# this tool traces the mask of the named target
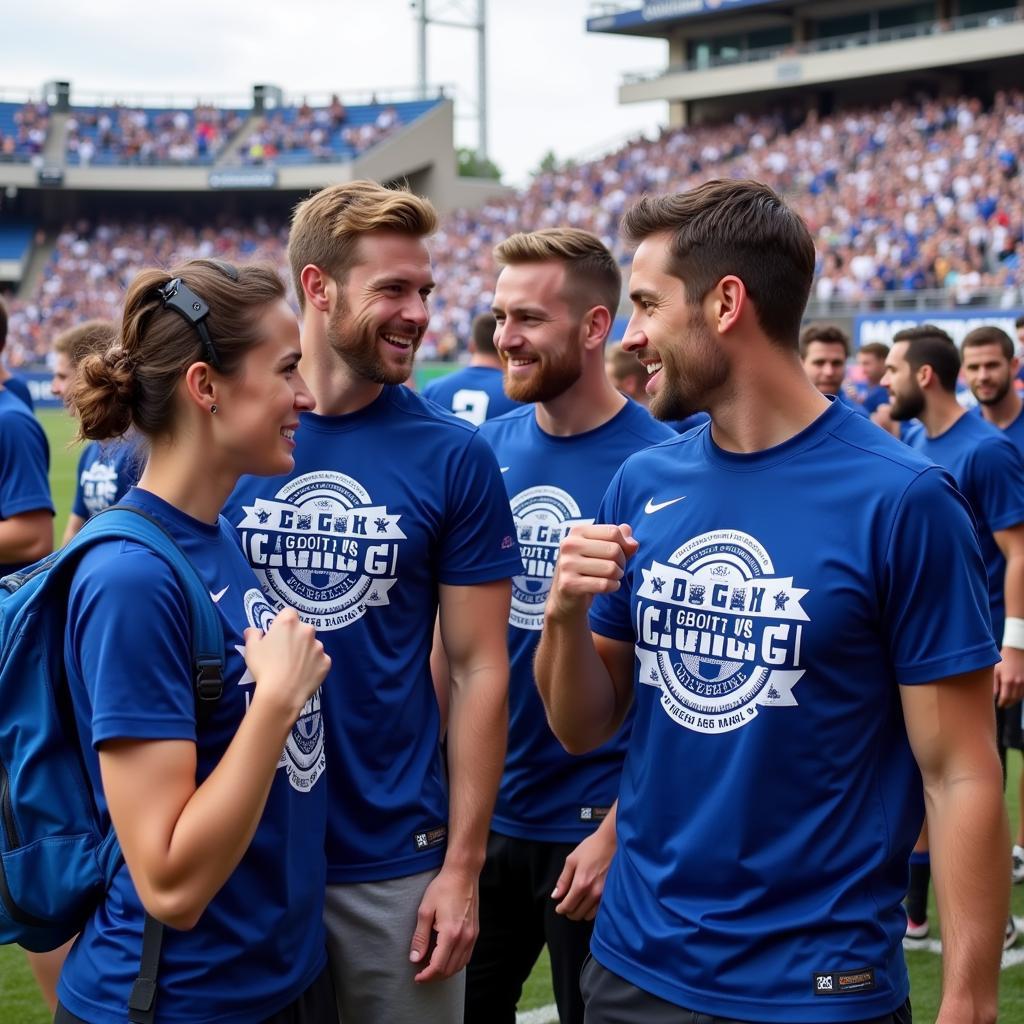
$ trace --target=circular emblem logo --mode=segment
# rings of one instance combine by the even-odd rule
[[[324,772],[326,761],[324,739],[324,727],[321,711],[321,695],[319,690],[306,702],[287,739],[278,764],[279,769],[283,768],[292,787],[300,792],[308,792]],[[246,592],[243,600],[249,625],[266,632],[276,613],[260,591],[254,588]],[[256,681],[247,670],[239,685],[252,684]]]
[[[730,732],[751,722],[763,706],[796,706],[792,690],[804,671],[799,668],[804,626],[808,620],[800,602],[809,591],[795,587],[792,579],[778,576],[766,551],[753,537],[738,531],[723,530],[703,534],[677,549],[665,565],[656,561],[642,572],[637,603],[639,682],[661,688],[661,706],[679,725],[704,733]]]
[[[294,607],[303,619],[322,632],[341,628],[361,618],[369,607],[389,604],[388,592],[396,582],[400,542],[406,538],[399,525],[400,515],[388,513],[386,506],[374,505],[368,492],[359,482],[341,472],[321,471],[302,475],[285,484],[274,499],[257,499],[253,506],[245,506],[245,518],[237,525],[243,546],[269,597],[277,604]]]
[[[570,494],[556,487],[544,485],[525,490],[513,497],[510,503],[517,530],[524,570],[522,574],[513,577],[510,623],[522,629],[541,630],[543,623],[543,614],[561,543],[573,526],[590,523],[594,520],[580,518],[580,509]]]

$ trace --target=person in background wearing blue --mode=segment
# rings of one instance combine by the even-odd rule
[[[73,576],[64,655],[79,739],[98,809],[116,831],[125,862],[68,954],[59,982],[57,1024],[124,1024],[131,987],[138,974],[145,912],[165,924],[156,995],[157,1022],[315,1024],[329,1019],[335,1005],[322,926],[326,786],[303,771],[323,739],[318,690],[331,661],[293,610],[272,611],[219,509],[242,473],[279,474],[291,469],[299,416],[314,405],[298,370],[299,332],[282,281],[272,269],[195,259],[171,271],[143,270],[128,289],[118,345],[83,361],[69,399],[78,412],[81,437],[99,441],[120,436],[133,427],[149,442],[149,459],[138,485],[122,501],[157,520],[188,556],[215,603],[224,633],[224,691],[207,719],[197,723],[187,602],[172,568],[147,547],[126,541],[101,541],[84,555]],[[199,326],[179,310],[207,305]]]
[[[0,298],[0,390],[5,390],[19,398],[27,406],[30,411],[34,411],[34,404],[28,387],[24,380],[12,374],[3,363],[2,355],[6,345],[8,322],[8,313],[7,308],[2,298]]]
[[[869,416],[862,404],[849,396],[844,387],[847,361],[850,355],[850,343],[847,334],[835,325],[823,323],[812,323],[800,334],[799,349],[804,369],[810,382],[824,395],[835,397],[836,401],[848,406],[861,415]]]
[[[864,378],[864,390],[859,400],[868,414],[873,416],[879,406],[888,404],[889,399],[888,390],[880,384],[885,371],[885,360],[888,353],[888,346],[880,342],[866,342],[857,349],[856,360]]]
[[[988,423],[1002,431],[1024,457],[1024,402],[1013,383],[1019,372],[1019,361],[1013,340],[999,327],[986,325],[970,331],[964,338],[961,347],[963,377],[978,403],[974,411]],[[1005,748],[1024,751],[1024,733],[1020,705],[1005,710],[1002,715],[1000,742]],[[1024,814],[1020,814],[1012,852],[1014,884],[1024,883]],[[1019,780],[1019,807],[1024,811],[1024,772]]]
[[[553,987],[561,1024],[582,1024],[584,1012],[578,977],[589,948],[593,919],[614,847],[614,807],[629,726],[585,759],[569,756],[549,729],[533,675],[533,660],[543,621],[543,611],[561,539],[574,527],[591,522],[612,476],[628,455],[676,435],[639,405],[617,392],[605,371],[604,347],[621,291],[621,275],[615,259],[598,237],[581,229],[561,228],[511,236],[495,248],[495,262],[502,267],[495,289],[496,345],[503,361],[506,393],[528,406],[483,424],[480,432],[496,453],[516,523],[524,566],[514,580],[508,635],[511,671],[508,750],[481,879],[481,930],[467,973],[466,1024],[513,1024],[521,990],[546,942],[550,956]]]
[[[920,420],[906,432],[904,442],[950,472],[973,512],[987,572],[988,597],[993,635],[1001,648],[1001,659],[994,672],[997,739],[1005,773],[1005,746],[1002,741],[1007,715],[1020,715],[1019,703],[1024,693],[1024,457],[1005,434],[976,414],[970,414],[957,402],[956,389],[962,357],[951,337],[939,327],[926,324],[895,332],[883,380],[890,392],[890,413],[895,421]],[[928,935],[927,896],[930,872],[928,827],[915,848],[907,904],[909,939],[922,939]],[[1004,942],[1008,949],[1018,938],[1012,915],[1007,919]]]
[[[90,517],[119,501],[136,482],[142,471],[145,457],[136,437],[130,435],[107,442],[90,441],[83,449],[77,465],[75,496],[62,541],[64,545],[75,536]],[[62,332],[53,341],[54,363],[50,392],[63,401],[74,383],[78,368],[87,356],[101,354],[115,343],[118,336],[116,326],[109,320],[92,320]],[[69,412],[74,416],[75,410],[69,406]]]
[[[797,338],[815,267],[814,242],[805,224],[769,187],[753,181],[712,180],[687,193],[640,199],[622,218],[623,235],[636,248],[629,285],[633,311],[626,343],[650,369],[654,415],[673,419],[704,408],[712,424],[629,457],[612,482],[593,525],[578,527],[562,542],[534,670],[552,729],[568,750],[581,753],[608,742],[632,705],[634,714],[617,810],[617,842],[581,981],[590,1024],[658,1024],[695,1019],[717,1022],[909,1022],[909,981],[902,948],[908,858],[927,809],[933,835],[944,944],[941,1021],[995,1021],[1001,945],[1009,898],[1009,850],[993,724],[991,666],[999,659],[989,625],[983,564],[971,516],[950,475],[812,386],[801,367]]]
[[[473,319],[468,347],[470,355],[469,364],[464,368],[429,381],[421,391],[424,396],[460,418],[478,426],[486,420],[502,415],[517,407],[518,403],[507,396],[503,390],[501,361],[496,352],[494,343],[495,321],[492,313],[484,312]]]
[[[632,352],[625,350],[621,344],[614,344],[607,347],[605,358],[607,376],[616,388],[624,395],[645,408],[649,408],[649,397],[645,391],[649,375],[647,368],[640,363]],[[668,426],[677,433],[683,433],[708,421],[710,417],[704,412],[697,412],[679,421],[666,421]]]
[[[404,386],[428,322],[433,276],[425,240],[436,228],[436,213],[430,203],[406,190],[360,180],[326,188],[297,206],[290,231],[289,260],[302,312],[303,372],[317,401],[317,414],[304,414],[294,470],[275,479],[243,479],[224,510],[272,604],[291,603],[317,631],[338,669],[324,704],[329,772],[326,918],[332,970],[343,1024],[451,1024],[463,1015],[465,968],[478,932],[478,882],[506,744],[508,669],[506,634],[512,576],[522,570],[514,526],[495,457],[475,428]],[[451,672],[446,774],[440,748],[441,720],[429,664],[437,613]]]

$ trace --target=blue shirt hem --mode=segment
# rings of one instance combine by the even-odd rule
[[[371,863],[343,866],[327,864],[327,885],[362,883],[407,877],[437,868],[443,863],[446,847],[441,847],[436,850],[414,854],[408,857],[375,864]]]

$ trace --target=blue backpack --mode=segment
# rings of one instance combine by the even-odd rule
[[[185,594],[190,612],[197,722],[205,720],[222,694],[223,633],[209,593],[183,551],[159,523],[135,507],[114,506],[94,516],[66,547],[32,566],[0,579],[0,944],[15,943],[38,953],[56,948],[80,931],[106,893],[123,859],[114,830],[102,828],[80,746],[64,663],[65,628],[71,579],[84,553],[101,540],[128,539],[149,547],[172,567]],[[151,1020],[163,926],[146,915],[141,974],[132,995],[130,1020]]]

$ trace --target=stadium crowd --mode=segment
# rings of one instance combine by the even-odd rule
[[[120,106],[74,109],[67,123],[66,151],[70,163],[86,166],[92,163],[163,164],[188,164],[208,162],[213,159],[244,122],[240,111],[200,104],[193,109],[150,110]]]
[[[13,114],[12,132],[0,130],[0,160],[7,161],[30,159],[41,154],[46,138],[49,122],[49,107],[44,103],[30,103],[25,104]]]
[[[731,123],[664,131],[657,140],[637,139],[600,158],[538,174],[527,188],[508,199],[453,212],[443,220],[433,247],[438,282],[423,357],[448,359],[459,353],[475,316],[489,307],[494,271],[491,248],[510,232],[562,224],[594,231],[623,264],[629,255],[615,231],[624,209],[641,194],[689,188],[712,176],[762,180],[790,198],[812,230],[818,253],[815,298],[859,300],[894,289],[948,289],[954,302],[967,304],[978,287],[1003,289],[1005,305],[1013,305],[1024,280],[1024,178],[1024,91],[998,93],[990,109],[971,97],[895,102],[883,107],[810,117],[788,132],[780,117],[738,117]],[[52,333],[87,315],[112,315],[132,271],[156,257],[162,262],[212,249],[235,254],[237,245],[255,243],[261,256],[284,264],[284,233],[267,227],[227,223],[216,229],[166,224],[82,224],[67,227],[30,302],[13,304],[11,358],[15,365],[43,357]],[[341,103],[323,108],[300,107],[294,124],[273,121],[271,134],[254,139],[247,160],[268,161],[268,152],[302,146],[324,152],[334,131],[356,132],[349,144],[362,149],[396,126],[393,118],[367,127],[374,138],[362,137],[363,128],[346,127]]]

